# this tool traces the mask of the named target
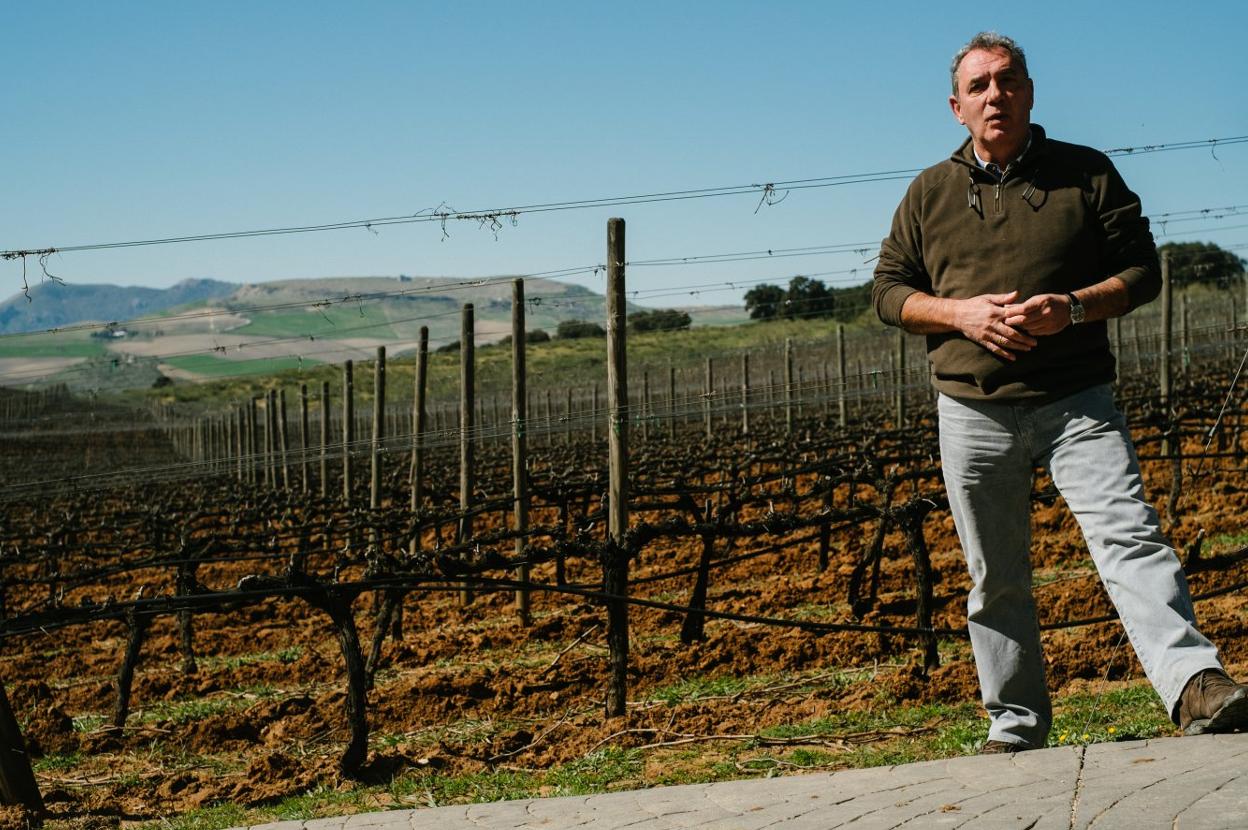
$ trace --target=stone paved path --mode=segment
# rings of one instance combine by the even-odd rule
[[[589,830],[699,828],[706,830],[760,830],[764,828],[881,830],[885,828],[979,828],[1141,830],[1152,828],[1208,829],[1248,828],[1248,734],[1165,739],[1049,749],[1007,756],[977,756],[891,767],[712,784],[665,787],[607,794],[385,812],[260,826],[265,830],[503,830],[573,828]]]

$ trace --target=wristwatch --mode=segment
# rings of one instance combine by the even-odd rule
[[[1073,293],[1067,293],[1070,303],[1070,319],[1072,324],[1077,324],[1085,322],[1085,308]]]

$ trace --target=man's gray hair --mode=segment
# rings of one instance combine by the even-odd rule
[[[958,82],[957,71],[962,61],[970,51],[980,49],[1004,49],[1010,54],[1014,62],[1021,68],[1024,77],[1029,77],[1024,50],[1011,38],[993,31],[985,31],[977,34],[955,54],[951,66],[952,91],[954,96],[958,96]]]

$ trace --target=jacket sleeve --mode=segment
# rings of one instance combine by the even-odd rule
[[[1103,258],[1104,272],[1098,278],[1118,277],[1127,285],[1130,308],[1134,309],[1155,299],[1160,294],[1161,278],[1158,256],[1148,219],[1143,216],[1139,197],[1129,189],[1108,157],[1104,157],[1104,168],[1094,176],[1092,191],[1093,207],[1098,215],[1103,233]]]
[[[933,294],[932,281],[924,265],[922,256],[921,201],[919,178],[909,187],[894,215],[889,236],[882,241],[872,286],[872,303],[877,315],[883,323],[894,326],[901,326],[901,308],[907,298],[916,293]]]

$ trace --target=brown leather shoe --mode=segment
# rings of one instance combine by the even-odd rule
[[[1009,754],[1025,751],[1029,748],[1021,744],[996,740],[988,740],[980,750],[980,754],[988,755],[993,754]]]
[[[1234,682],[1224,672],[1217,670],[1206,670],[1197,674],[1189,681],[1180,698],[1179,715],[1179,724],[1185,735],[1195,735],[1207,733],[1223,733],[1248,729],[1248,686]]]

